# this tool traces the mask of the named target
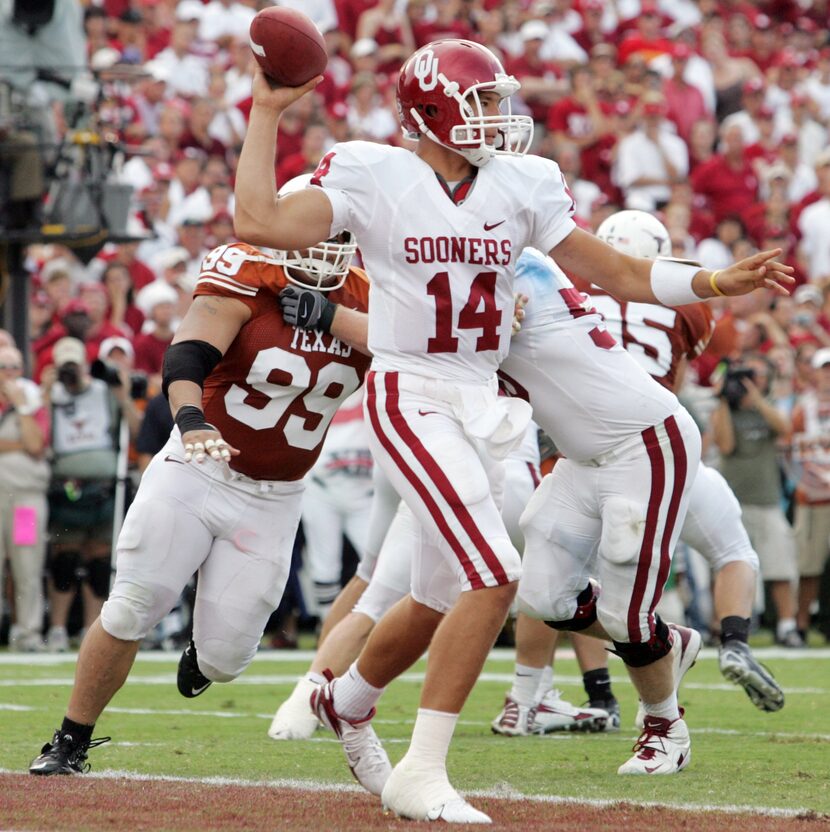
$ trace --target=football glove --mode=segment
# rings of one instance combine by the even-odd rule
[[[337,307],[320,292],[310,289],[305,289],[295,286],[286,286],[279,294],[279,301],[285,322],[292,326],[296,326],[306,329],[317,329],[328,333]]]

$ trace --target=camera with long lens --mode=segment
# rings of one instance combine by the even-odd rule
[[[725,375],[722,389],[720,394],[727,402],[731,410],[737,410],[740,406],[741,402],[748,392],[744,381],[748,379],[754,381],[755,375],[754,370],[742,367],[730,367]]]
[[[104,381],[110,387],[122,387],[121,378],[117,367],[100,359],[95,359],[90,366],[90,375],[94,378]],[[133,372],[130,376],[130,396],[133,400],[146,398],[147,394],[148,382],[145,374]]]

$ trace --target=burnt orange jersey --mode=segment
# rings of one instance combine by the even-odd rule
[[[692,360],[702,353],[710,340],[714,327],[714,319],[708,304],[703,302],[677,307],[666,307],[655,304],[619,301],[598,287],[574,280],[575,285],[590,295],[592,304],[605,318],[607,328],[614,338],[626,348],[652,377],[670,390],[675,390],[679,365],[684,357]]]
[[[253,312],[204,384],[203,404],[206,420],[217,427],[227,441],[242,452],[229,463],[234,470],[256,479],[289,481],[302,478],[317,459],[331,419],[342,401],[361,385],[371,359],[326,333],[292,327],[284,322],[277,295],[289,283],[282,268],[270,256],[244,243],[220,246],[205,257],[194,294],[233,298],[246,304]],[[327,295],[333,302],[365,312],[368,308],[368,280],[362,271],[352,268],[343,286]]]

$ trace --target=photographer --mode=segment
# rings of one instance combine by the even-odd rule
[[[773,369],[764,356],[749,354],[739,366],[729,366],[723,380],[719,404],[712,416],[713,438],[722,456],[720,470],[742,505],[744,524],[760,561],[762,579],[768,585],[777,616],[776,642],[792,648],[804,645],[796,629],[794,583],[797,578],[795,541],[793,532],[783,512],[781,474],[778,462],[778,440],[790,433],[790,420],[768,400]]]
[[[117,443],[122,412],[132,429],[137,430],[140,418],[128,396],[129,382],[125,373],[119,376],[120,382],[116,387],[89,375],[84,344],[76,338],[64,337],[54,345],[52,365],[43,371],[43,387],[52,409],[52,478],[49,494],[51,544],[48,570],[50,578],[50,628],[47,641],[52,650],[66,650],[68,646],[66,623],[77,588],[81,586],[84,605],[84,621],[87,626],[96,618],[109,591],[113,514],[118,451]]]

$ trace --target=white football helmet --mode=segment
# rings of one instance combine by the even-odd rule
[[[354,237],[349,231],[344,231],[337,237],[304,250],[283,251],[279,250],[272,250],[274,258],[284,268],[287,279],[291,282],[304,288],[310,288],[324,292],[334,290],[342,286],[346,279],[357,247]],[[312,178],[312,174],[303,174],[290,180],[279,189],[280,197],[305,189]]]
[[[670,235],[665,226],[653,215],[641,210],[622,210],[603,220],[595,235],[618,251],[628,255],[653,260],[659,258],[672,258],[672,249]]]

